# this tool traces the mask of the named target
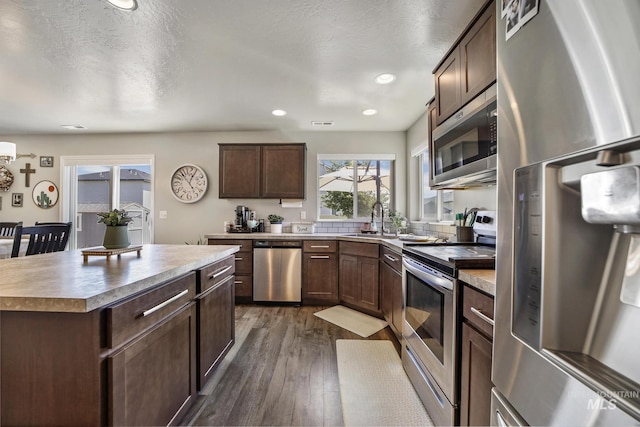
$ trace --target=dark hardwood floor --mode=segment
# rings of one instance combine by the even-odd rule
[[[236,310],[236,341],[233,347],[210,380],[201,391],[194,405],[184,419],[182,425],[207,426],[252,426],[267,425],[290,426],[343,426],[336,357],[336,339],[364,339],[359,336],[312,315],[327,307],[237,305]],[[388,327],[366,339],[392,340],[399,352],[399,343]]]

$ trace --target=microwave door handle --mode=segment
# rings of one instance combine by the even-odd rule
[[[448,292],[453,292],[453,282],[449,280],[436,275],[429,272],[421,268],[417,268],[410,264],[410,263],[407,259],[403,258],[403,266],[410,272],[423,281],[443,291]]]

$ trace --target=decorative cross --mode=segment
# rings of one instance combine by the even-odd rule
[[[36,170],[30,168],[30,163],[26,163],[24,169],[20,169],[20,172],[25,174],[25,186],[28,187],[30,186],[30,174],[32,173],[36,173]]]

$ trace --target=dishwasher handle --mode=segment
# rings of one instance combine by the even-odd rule
[[[255,240],[253,246],[255,248],[301,248],[303,243],[299,240]]]

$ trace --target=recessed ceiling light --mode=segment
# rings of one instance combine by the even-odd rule
[[[366,109],[362,111],[362,114],[366,116],[371,116],[377,114],[378,111],[375,109]]]
[[[284,110],[278,109],[276,109],[272,111],[272,114],[275,116],[284,116],[288,113]]]
[[[79,125],[59,125],[63,128],[71,130],[78,130],[87,129],[85,126]]]
[[[388,84],[392,82],[397,78],[394,74],[387,73],[386,73],[378,75],[375,79],[376,83],[381,84]]]
[[[136,9],[137,7],[137,1],[135,0],[107,0],[108,2],[109,3],[119,9],[131,11]]]

